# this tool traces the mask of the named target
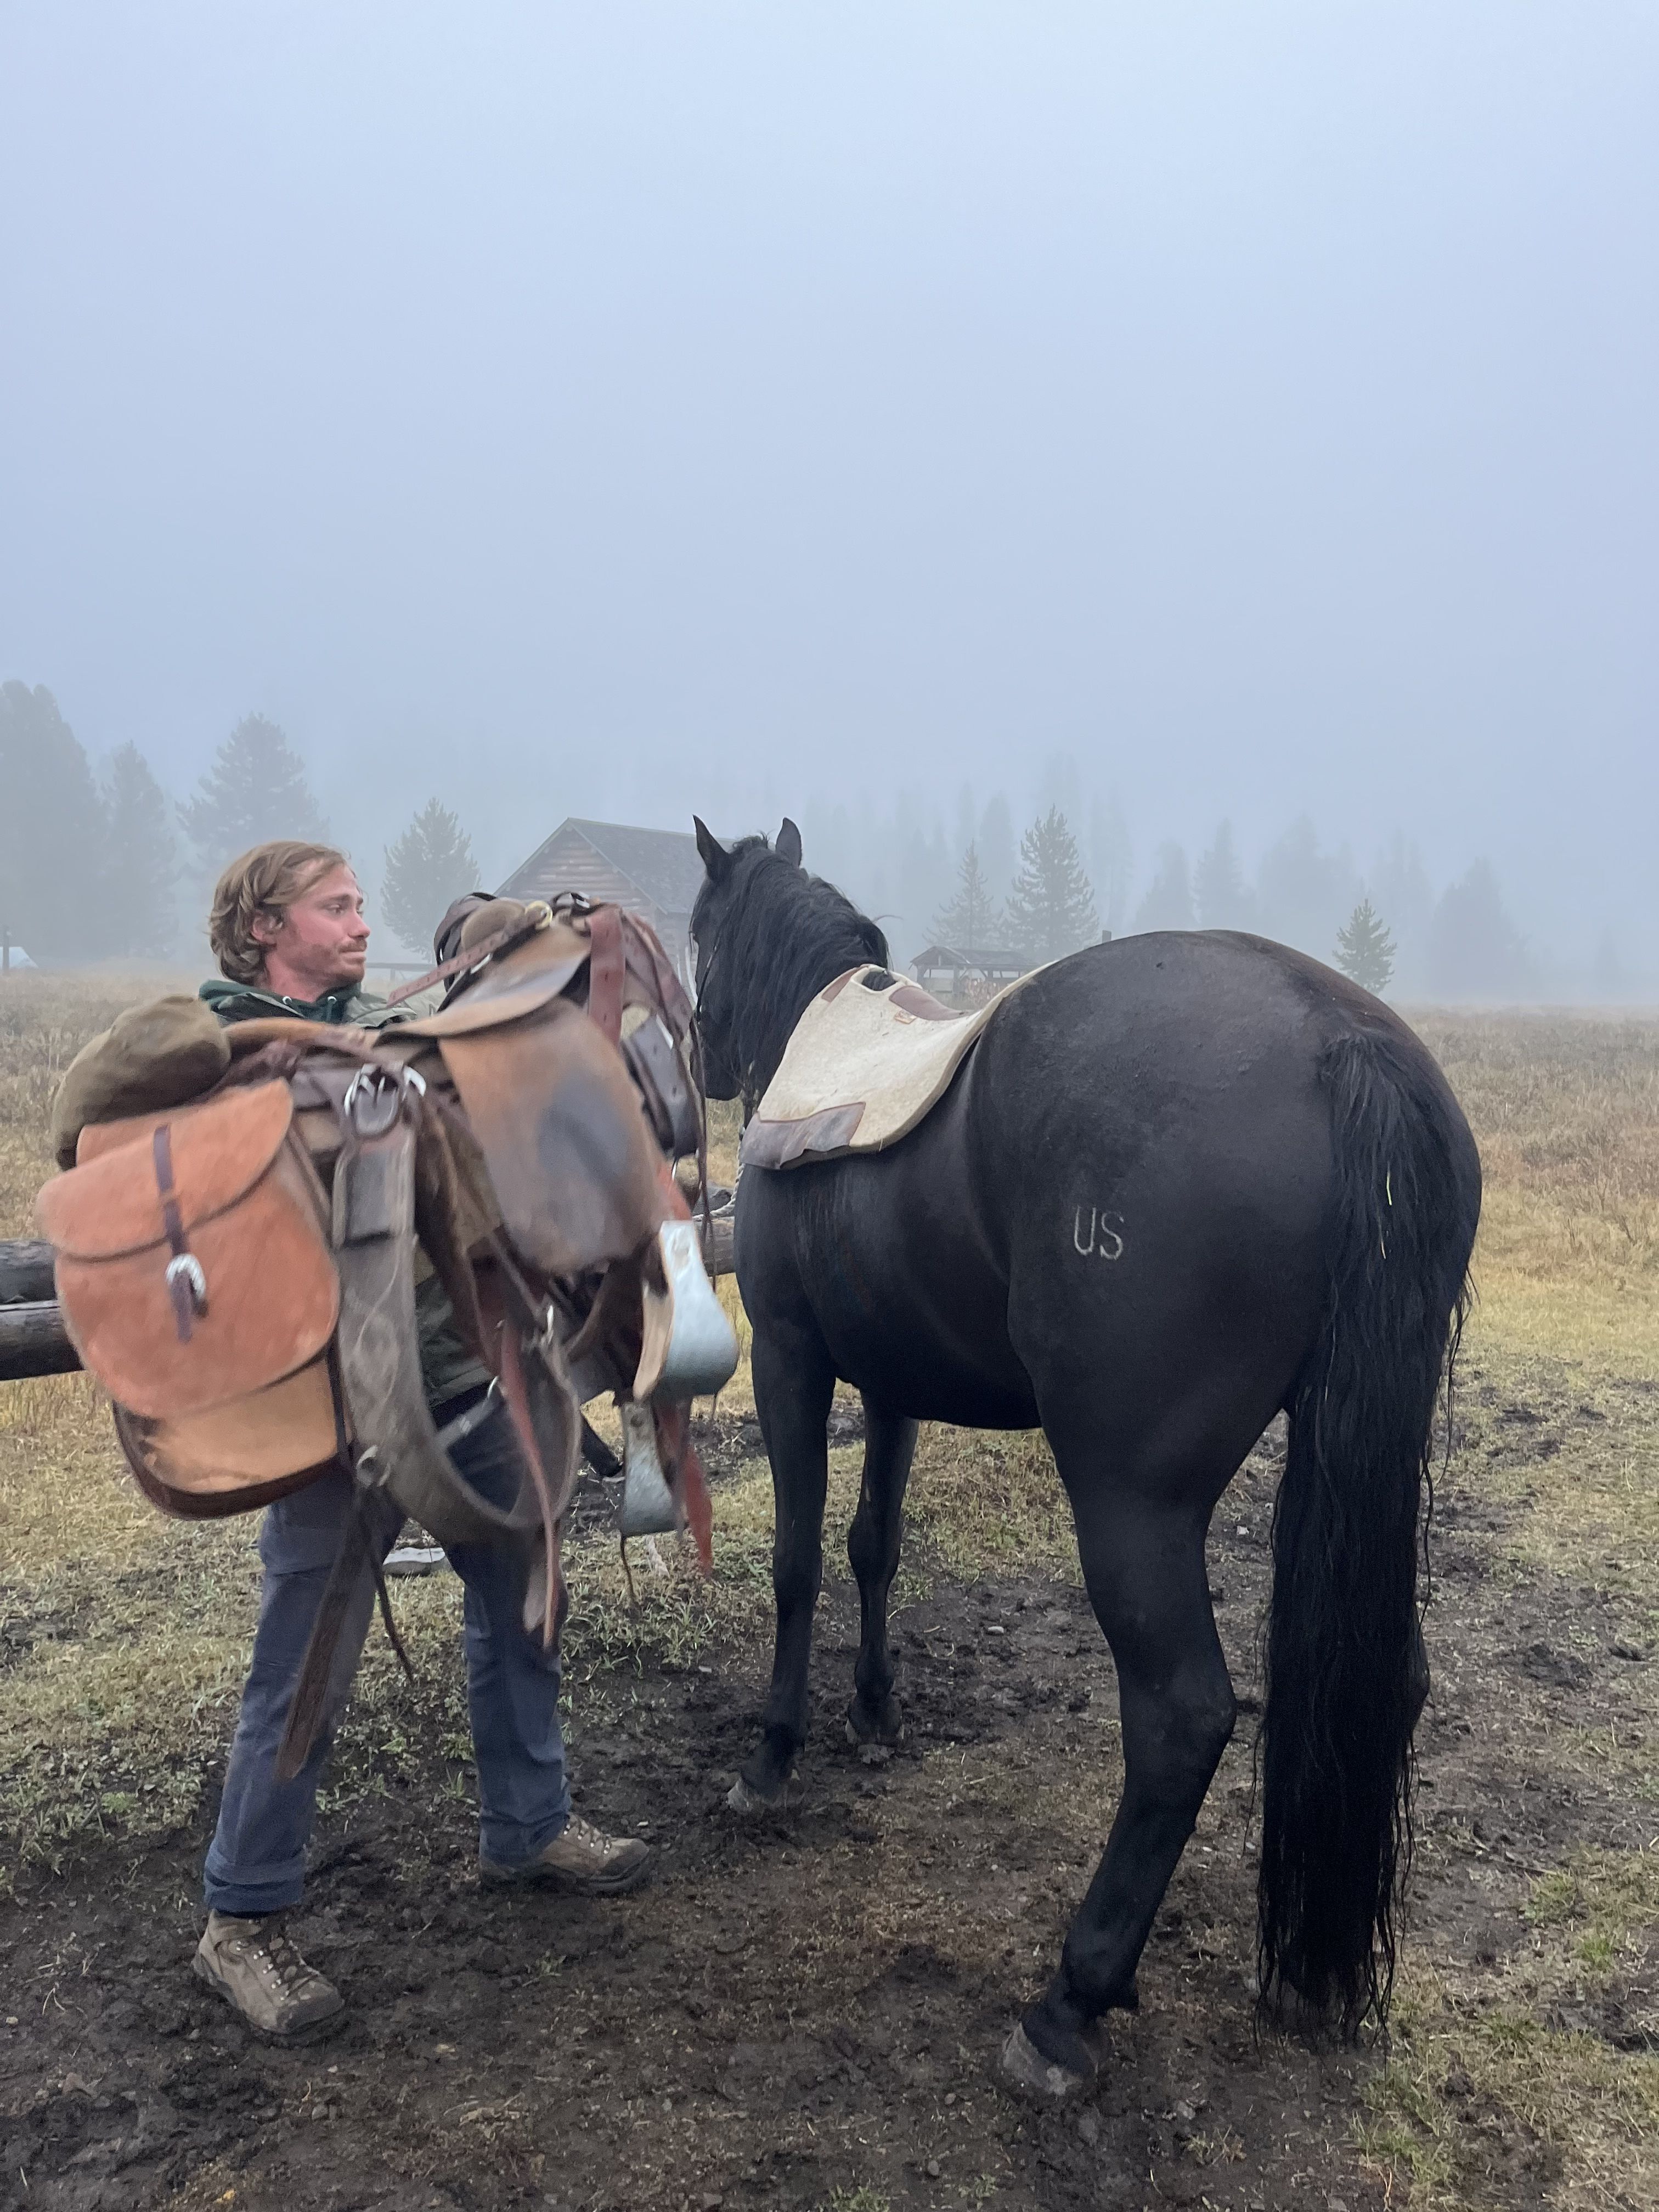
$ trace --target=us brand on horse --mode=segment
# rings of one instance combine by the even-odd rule
[[[1398,1893],[1411,1853],[1412,1735],[1428,1686],[1417,1581],[1437,1395],[1458,1339],[1480,1202],[1480,1162],[1465,1119],[1427,1049],[1382,1004],[1310,958],[1251,936],[1207,932],[1131,937],[1059,961],[1003,1000],[926,1119],[886,1151],[746,1172],[738,1188],[735,1264],[752,1333],[755,1398],[775,1476],[776,1649],[762,1733],[732,1794],[738,1808],[779,1800],[805,1738],[811,1623],[821,1579],[828,1413],[837,1377],[860,1389],[867,1421],[861,1496],[848,1541],[863,1620],[848,1725],[860,1743],[892,1743],[902,1728],[886,1623],[918,1421],[1045,1431],[1072,1508],[1086,1587],[1119,1674],[1125,1782],[1108,1844],[1046,1991],[1010,2036],[1003,2063],[1021,2084],[1059,2096],[1093,2072],[1089,2028],[1109,2008],[1134,2006],[1139,1954],[1234,1725],[1237,1708],[1208,1595],[1204,1543],[1212,1510],[1251,1446],[1280,1409],[1290,1424],[1277,1510],[1260,1762],[1264,1798],[1257,1937],[1263,2002],[1295,1996],[1348,2031],[1386,2015],[1394,1969]],[[889,957],[881,930],[801,864],[799,833],[786,820],[775,848],[754,836],[726,847],[696,823],[706,877],[692,916],[708,1090],[755,1110],[805,1010],[840,976]]]

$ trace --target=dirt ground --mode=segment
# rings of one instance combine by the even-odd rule
[[[861,1766],[840,1730],[856,1638],[856,1595],[844,1577],[827,1592],[817,1653],[814,1734],[793,1808],[757,1829],[735,1819],[723,1798],[748,1740],[764,1654],[757,1637],[713,1642],[691,1666],[647,1662],[583,1684],[571,1744],[583,1808],[656,1844],[658,1879],[638,1898],[602,1904],[478,1892],[463,1767],[416,1758],[387,1792],[324,1821],[300,1942],[349,1994],[350,2020],[330,2041],[297,2052],[261,2046],[186,1976],[207,1814],[158,1845],[90,1855],[60,1875],[24,1880],[0,1919],[5,2202],[50,2209],[231,2203],[256,2212],[304,2207],[896,2205],[1357,2207],[1387,2203],[1393,2174],[1355,2130],[1381,2063],[1376,2051],[1319,2051],[1255,2031],[1251,2006],[1251,1767],[1246,1741],[1230,1751],[1147,1952],[1139,2015],[1115,2018],[1100,2087],[1075,2111],[1036,2115],[1000,2087],[994,2062],[1013,2012],[1045,1974],[1099,1844],[1117,1760],[1112,1669],[1082,1594],[1069,1580],[934,1573],[898,1616],[908,1741],[884,1771]],[[1482,1493],[1481,1460],[1503,1454],[1509,1489],[1607,1414],[1588,1403],[1512,1401],[1475,1372],[1457,1476],[1441,1499],[1434,1703],[1425,1723],[1412,1944],[1479,1990],[1537,1972],[1550,1931],[1531,1906],[1539,1875],[1585,1853],[1646,1845],[1655,1808],[1613,1759],[1586,1767],[1583,1741],[1653,1741],[1655,1664],[1613,1592],[1495,1566],[1512,1508]],[[1256,1702],[1255,1646],[1279,1443],[1270,1435],[1224,1502],[1211,1549],[1218,1614],[1247,1720]],[[1612,1978],[1557,1988],[1545,2023],[1624,2053],[1659,2049],[1659,1947],[1653,1929]],[[1483,2202],[1536,2205],[1561,2172],[1559,2155],[1454,2063],[1443,2086],[1484,2137]],[[731,1423],[714,1464],[742,1479],[743,1431]]]
[[[398,1589],[419,1680],[406,1686],[376,1641],[338,1748],[296,1938],[349,1999],[345,2025],[301,2051],[262,2046],[189,1977],[199,1875],[255,1587],[247,1529],[161,1531],[128,1504],[72,1382],[17,1414],[0,1458],[0,1700],[9,1895],[0,1905],[0,2206],[51,2208],[628,2208],[1157,2207],[1350,2212],[1400,2203],[1650,2207],[1659,2201],[1659,1382],[1644,1340],[1571,1346],[1523,1285],[1474,1329],[1437,1516],[1415,1867],[1391,2045],[1323,2049],[1258,2029],[1253,2010],[1253,1722],[1279,1437],[1267,1436],[1218,1510],[1210,1550],[1213,1596],[1243,1716],[1141,1964],[1139,2013],[1113,2016],[1097,2088],[1062,2112],[1036,2112],[1003,2089],[995,2063],[1006,2029],[1046,1978],[1105,1838],[1120,1772],[1113,1668],[1079,1588],[1056,1482],[1038,1441],[925,1435],[895,1616],[907,1741],[884,1769],[862,1765],[842,1731],[856,1637],[856,1599],[839,1551],[856,1489],[857,1407],[839,1408],[811,1737],[791,1807],[756,1826],[730,1813],[724,1795],[750,1740],[769,1657],[769,1485],[741,1402],[703,1431],[717,1499],[717,1577],[701,1585],[678,1555],[635,1559],[639,1600],[630,1607],[596,1510],[574,1550],[568,1728],[579,1806],[656,1846],[655,1881],[635,1898],[601,1903],[479,1891],[450,1576]],[[1575,1306],[1653,1296],[1641,1252],[1614,1285],[1586,1275]],[[89,1544],[39,1470],[64,1468],[63,1498],[98,1498],[104,1540]]]

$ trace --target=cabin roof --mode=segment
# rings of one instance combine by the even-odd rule
[[[662,913],[683,918],[689,917],[705,872],[694,836],[687,833],[660,830],[569,817],[505,880],[500,890],[507,896],[530,896],[538,890],[542,865],[562,841],[577,837]]]
[[[934,943],[916,954],[908,964],[915,972],[975,969],[994,973],[1026,973],[1035,963],[1029,953],[1019,950],[958,947]]]

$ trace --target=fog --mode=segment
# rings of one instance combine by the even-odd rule
[[[1096,877],[1114,836],[1128,852],[1116,926],[1131,927],[1170,840],[1193,865],[1227,820],[1247,877],[1296,830],[1358,887],[1410,852],[1433,895],[1485,860],[1553,992],[1659,987],[1659,17],[1640,5],[177,5],[0,4],[0,678],[47,686],[94,763],[131,741],[179,799],[244,714],[280,723],[364,874],[428,793],[457,810],[494,881],[568,814],[684,828],[694,806],[724,832],[802,820],[808,857],[921,933],[938,885],[904,879],[908,854],[948,878],[962,831],[1001,794],[1013,829],[1059,802]]]

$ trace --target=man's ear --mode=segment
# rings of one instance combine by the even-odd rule
[[[275,944],[280,933],[283,919],[280,913],[273,914],[263,909],[257,910],[252,918],[250,933],[256,944],[268,946]]]
[[[799,868],[802,864],[802,843],[800,831],[793,820],[785,817],[774,845],[774,851],[793,866]]]
[[[693,816],[697,848],[710,881],[717,883],[722,879],[729,866],[730,854],[699,817]]]

